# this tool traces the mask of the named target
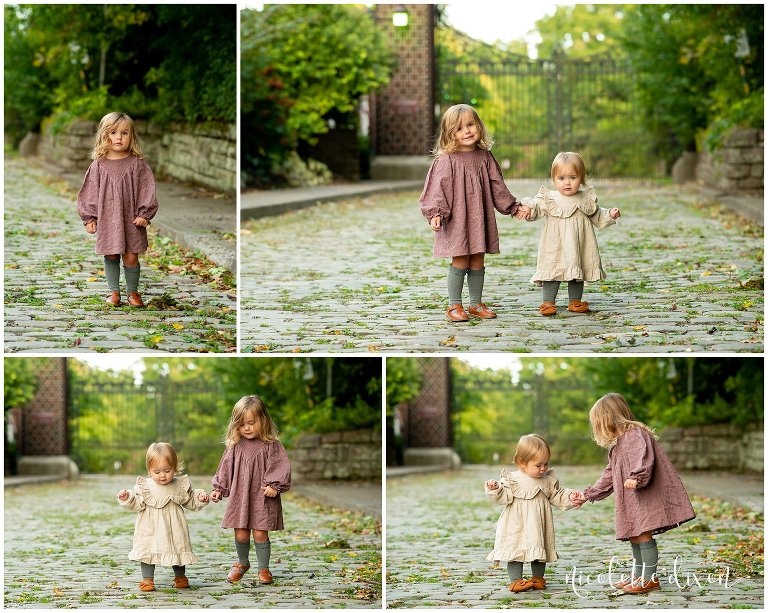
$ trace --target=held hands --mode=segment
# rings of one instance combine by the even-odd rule
[[[209,501],[209,497],[210,498],[208,494],[204,492],[200,492],[198,496],[198,500],[205,503]]]
[[[214,502],[214,503],[218,503],[222,498],[222,492],[219,490],[213,490],[210,496],[210,500]]]
[[[433,231],[437,231],[440,229],[441,225],[441,219],[439,216],[435,216],[430,219],[430,225],[433,230]]]
[[[263,487],[263,492],[266,497],[274,498],[278,495],[278,491],[270,486],[267,486]]]
[[[633,479],[627,479],[624,483],[624,487],[627,489],[637,489],[637,480]]]
[[[490,490],[495,490],[499,488],[499,484],[497,481],[493,480],[487,480],[485,484],[486,488]]]
[[[96,220],[92,220],[87,223],[86,223],[84,227],[85,227],[87,233],[92,234],[96,233],[97,225],[97,224]]]
[[[149,225],[149,220],[139,216],[138,216],[134,219],[133,224],[139,227],[145,227]]]
[[[580,508],[587,500],[583,493],[577,491],[573,491],[569,496],[569,500],[574,506],[574,508]]]
[[[617,208],[611,208],[609,211],[609,216],[614,220],[620,217],[621,215],[620,210]]]
[[[119,500],[123,501],[127,500],[129,496],[129,492],[127,490],[123,489],[122,490],[121,489],[117,495],[117,496]]]
[[[518,208],[514,215],[515,218],[521,220],[527,220],[531,212],[531,208],[526,205],[521,204]]]

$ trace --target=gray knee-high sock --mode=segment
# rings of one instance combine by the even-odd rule
[[[643,564],[640,546],[636,543],[631,543],[633,559],[633,564],[631,572],[631,578],[639,577],[642,573]]]
[[[142,562],[141,565],[142,578],[149,578],[154,579],[155,565],[153,564],[146,564]]]
[[[247,542],[242,542],[235,540],[236,551],[238,556],[239,563],[245,565],[249,564],[250,538]]]
[[[531,572],[533,577],[544,577],[546,566],[546,562],[535,561],[531,561]]]
[[[134,267],[123,266],[126,283],[126,288],[128,293],[134,292],[138,292],[138,287],[140,276],[140,264],[136,264],[138,265]]]
[[[568,282],[568,288],[569,300],[577,300],[581,301],[583,295],[584,285],[583,281],[572,280]]]
[[[560,285],[560,281],[543,281],[542,284],[543,302],[553,302],[554,304]]]
[[[106,282],[110,291],[119,291],[120,269],[120,258],[113,259],[106,256],[104,258],[104,266]]]
[[[509,561],[507,564],[507,571],[509,576],[510,582],[514,582],[515,580],[522,579],[523,567],[523,563],[521,562]]]
[[[482,297],[484,282],[485,268],[473,270],[473,269],[468,270],[467,275],[467,281],[469,292],[470,306],[474,307],[475,306],[482,302]]]
[[[658,551],[656,541],[653,539],[647,542],[643,542],[639,543],[640,552],[642,557],[643,569],[642,573],[644,582],[651,580],[654,576],[657,570],[658,556]]]
[[[271,551],[271,543],[269,540],[265,542],[258,542],[254,541],[255,550],[260,570],[269,568],[269,564]]]
[[[177,577],[181,577],[185,576],[185,566],[173,565],[172,567],[174,572],[174,576]]]
[[[460,269],[450,266],[448,273],[448,295],[449,305],[457,304],[462,302],[462,292],[464,284],[464,277],[467,272],[467,269]]]

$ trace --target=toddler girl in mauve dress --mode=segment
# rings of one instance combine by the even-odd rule
[[[599,399],[591,409],[589,416],[594,438],[598,445],[609,449],[608,464],[599,480],[584,490],[575,501],[580,507],[585,501],[595,502],[615,493],[615,527],[617,540],[630,541],[633,555],[632,575],[612,584],[628,594],[642,594],[660,587],[657,571],[658,554],[657,545],[652,536],[674,528],[696,516],[682,481],[650,428],[635,419],[626,401],[620,394],[610,393]]]
[[[112,112],[103,117],[99,124],[91,156],[94,160],[87,171],[77,199],[78,212],[88,233],[97,235],[95,252],[104,256],[105,275],[109,291],[105,301],[110,306],[120,306],[120,261],[122,257],[128,305],[142,308],[144,304],[138,291],[140,272],[139,254],[148,249],[147,228],[158,209],[153,173],[143,157],[133,120],[124,113]]]
[[[261,584],[270,584],[273,580],[269,567],[271,548],[268,531],[284,529],[280,493],[290,490],[291,480],[291,468],[285,449],[277,439],[278,432],[263,402],[257,395],[242,397],[235,405],[226,431],[225,440],[226,449],[212,482],[211,500],[216,503],[223,498],[229,498],[222,524],[222,528],[233,528],[238,561],[233,564],[227,579],[233,583],[239,581],[249,569],[250,534],[252,531],[259,568],[258,579]]]

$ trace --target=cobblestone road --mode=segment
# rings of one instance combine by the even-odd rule
[[[762,514],[735,510],[730,506],[694,496],[697,520],[656,537],[660,551],[659,570],[663,589],[640,596],[625,595],[605,586],[612,559],[614,572],[625,573],[632,561],[629,545],[614,540],[613,498],[565,512],[554,509],[557,545],[560,561],[547,565],[547,589],[513,594],[507,590],[508,580],[505,566],[496,568],[484,559],[493,546],[495,525],[502,508],[487,501],[482,488],[485,479],[498,477],[499,467],[472,467],[455,472],[387,479],[387,562],[386,601],[389,608],[441,607],[472,608],[762,608],[764,604],[764,577],[749,577],[728,565],[728,556],[717,555],[721,546],[763,535]],[[602,469],[565,467],[557,470],[562,485],[579,489],[593,482]],[[530,566],[525,564],[524,576],[530,575]]]
[[[193,549],[201,561],[186,568],[192,589],[174,590],[171,569],[157,566],[155,576],[157,592],[141,593],[139,564],[128,560],[136,514],[121,507],[114,496],[123,487],[130,488],[135,477],[84,478],[75,482],[5,489],[4,520],[5,542],[4,571],[5,607],[64,608],[83,607],[168,608],[381,608],[381,538],[373,519],[357,513],[337,511],[311,503],[290,492],[284,496],[285,531],[271,532],[273,585],[259,586],[255,573],[248,573],[240,583],[232,585],[225,580],[231,563],[235,560],[232,531],[220,529],[225,503],[210,504],[198,512],[187,512]],[[210,478],[192,477],[193,487],[210,489]]]
[[[447,262],[431,257],[432,233],[418,209],[416,192],[375,196],[327,204],[273,218],[245,222],[241,232],[241,346],[244,351],[370,351],[661,352],[700,351],[763,352],[763,229],[742,223],[733,215],[701,203],[698,193],[677,187],[609,186],[596,188],[602,205],[623,210],[618,225],[597,231],[607,279],[603,283],[587,284],[585,295],[594,312],[586,316],[566,312],[567,292],[564,285],[557,299],[561,309],[556,317],[544,318],[538,314],[541,290],[527,282],[534,270],[541,223],[527,223],[498,216],[502,254],[488,257],[484,300],[498,310],[499,319],[452,325],[444,319]],[[518,197],[535,195],[538,185],[528,183],[509,186]]]
[[[140,291],[148,309],[138,310],[126,306],[114,308],[103,305],[107,292],[103,274],[103,258],[94,253],[95,237],[84,232],[71,195],[58,193],[44,170],[20,160],[6,157],[4,206],[5,296],[4,347],[6,352],[110,352],[114,351],[167,352],[223,352],[234,350],[236,342],[236,303],[233,297],[195,281],[194,277],[183,277],[154,270],[143,261]],[[121,274],[122,297],[125,301],[124,280]],[[167,299],[164,294],[176,301],[175,310]]]

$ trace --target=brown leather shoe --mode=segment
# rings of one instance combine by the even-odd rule
[[[646,582],[643,581],[642,578],[637,578],[631,583],[623,588],[624,593],[631,594],[644,594],[652,590],[660,589],[660,585],[658,579],[652,579]]]
[[[117,307],[116,306],[121,306],[120,291],[111,291],[107,296],[106,301],[105,299],[106,304]]]
[[[518,579],[509,584],[509,590],[516,593],[529,590],[533,588],[533,585],[531,581],[526,579]]]
[[[497,314],[483,303],[479,303],[473,307],[469,307],[468,312],[471,314],[484,319],[489,319],[496,318]]]
[[[578,300],[570,300],[568,307],[568,311],[572,312],[581,313],[586,313],[590,312],[589,303]]]
[[[632,578],[625,579],[612,584],[615,588],[619,589],[623,589],[632,583],[637,579],[636,577],[632,577]]]
[[[133,307],[144,307],[145,305],[142,300],[138,292],[130,292],[127,297],[128,304]]]
[[[234,583],[240,581],[243,576],[250,568],[250,564],[243,565],[238,562],[233,564],[227,578],[228,582]]]
[[[460,302],[449,307],[446,314],[448,319],[453,322],[464,322],[469,321],[469,317]]]
[[[140,590],[144,592],[155,591],[154,579],[150,578],[143,578],[139,585]]]
[[[185,576],[174,576],[174,587],[178,589],[189,588],[190,586],[188,578]]]
[[[557,308],[554,302],[550,302],[546,301],[548,302],[543,302],[540,306],[540,314],[544,316],[551,316],[557,314]]]
[[[260,569],[258,573],[258,579],[261,584],[270,584],[274,581],[271,572],[267,569]]]
[[[546,585],[546,581],[544,577],[539,577],[533,576],[535,577],[531,577],[530,581],[532,585],[533,589],[540,590],[545,589]]]

